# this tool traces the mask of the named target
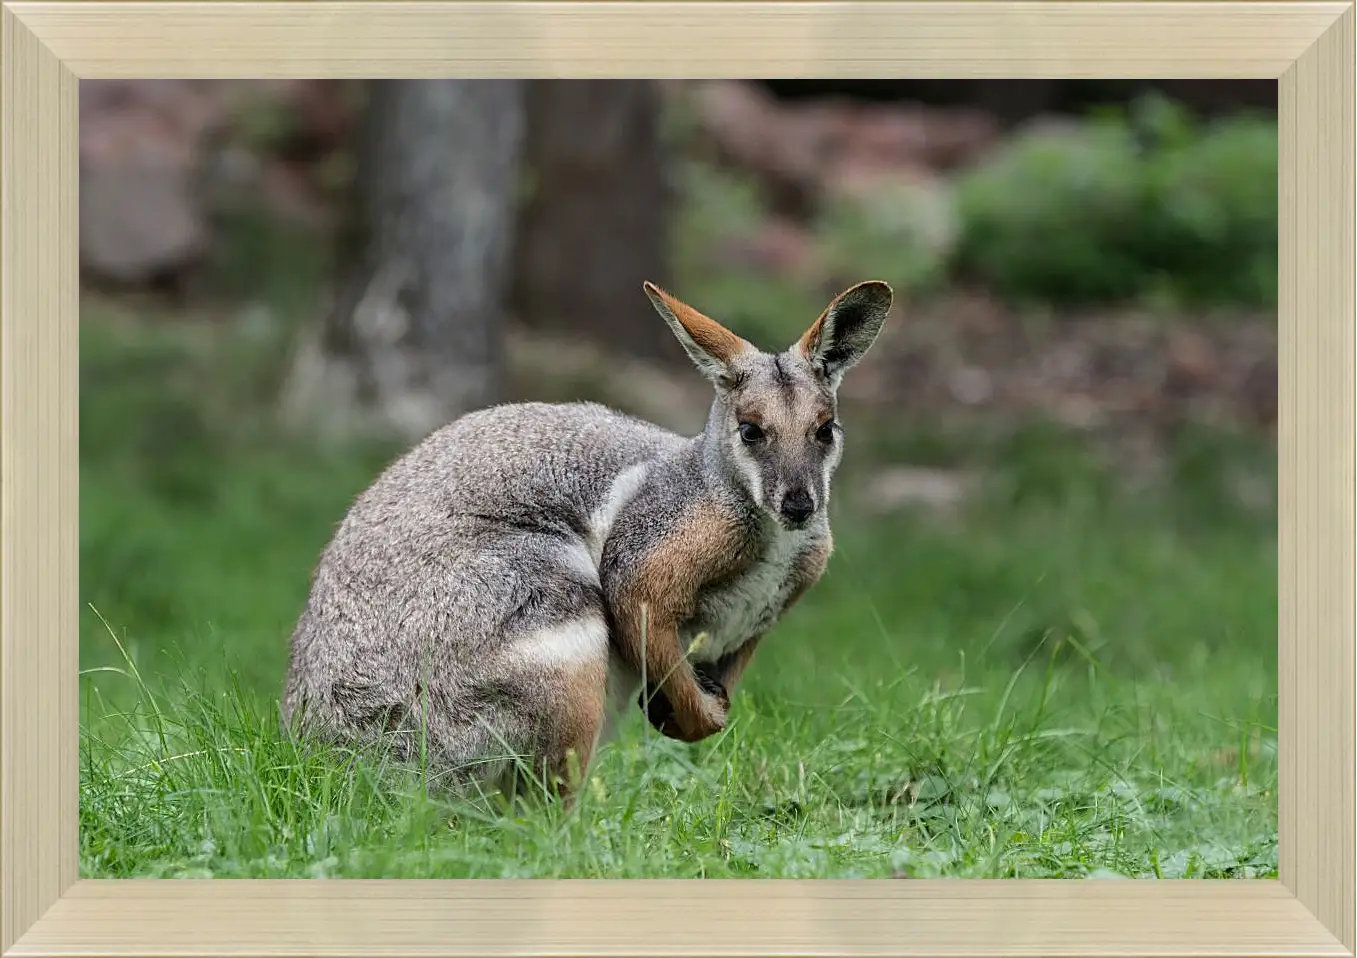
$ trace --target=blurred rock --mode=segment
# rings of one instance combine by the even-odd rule
[[[1169,337],[1166,345],[1167,357],[1167,367],[1165,373],[1165,388],[1176,394],[1185,395],[1209,386],[1218,372],[1214,346],[1208,337],[1195,329],[1175,330]]]
[[[922,155],[925,162],[932,168],[939,171],[950,171],[972,163],[997,146],[1002,134],[997,122],[990,114],[972,110],[934,111],[929,114],[928,134]]]
[[[226,115],[218,91],[201,81],[141,80],[135,81],[82,81],[80,141],[80,247],[82,268],[88,275],[129,285],[163,279],[197,262],[206,251],[209,234],[198,182],[204,139],[221,127]]]
[[[836,101],[824,101],[780,109],[773,130],[780,138],[773,146],[789,180],[812,192],[821,187],[825,171],[841,154],[855,130],[855,113],[852,104]]]
[[[777,211],[804,216],[824,161],[834,109],[819,103],[794,111],[784,108],[758,85],[744,81],[712,81],[697,85],[692,100],[700,134],[709,142],[719,160],[755,175]]]
[[[327,199],[313,168],[347,145],[357,113],[351,87],[345,80],[84,80],[80,89],[81,243],[82,270],[92,279],[135,285],[177,278],[207,255],[211,240],[209,224],[215,211],[245,197],[288,220],[321,229],[331,222]]]
[[[885,106],[874,106],[858,109],[853,116],[847,134],[845,148],[857,156],[884,165],[918,165],[922,163],[929,140],[928,122],[922,112],[916,109],[907,110]]]
[[[712,81],[695,85],[691,99],[700,132],[710,140],[721,159],[758,177],[781,213],[804,214],[814,206],[822,192],[871,175],[891,178],[898,170],[918,175],[949,171],[973,160],[996,142],[1000,133],[994,120],[974,110],[941,111],[914,104],[861,104],[839,99],[781,102],[772,97],[763,86],[747,81]]]
[[[870,105],[856,108],[844,148],[887,165],[909,166],[939,172],[949,171],[973,161],[998,141],[1000,132],[994,120],[985,114],[974,110],[939,110],[909,103],[896,105]]]
[[[765,167],[774,128],[779,119],[779,109],[772,97],[756,85],[741,81],[722,80],[699,84],[693,92],[692,101],[699,128],[729,160],[743,167],[757,169]]]
[[[150,112],[185,139],[196,139],[220,127],[226,121],[229,84],[208,80],[82,80],[80,84],[80,113],[82,125],[95,117],[113,115],[121,111]]]

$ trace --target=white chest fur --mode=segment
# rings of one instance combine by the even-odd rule
[[[791,573],[798,556],[811,545],[813,532],[809,530],[791,532],[779,528],[774,531],[759,558],[738,578],[703,595],[699,603],[698,615],[681,629],[681,638],[686,650],[700,633],[707,632],[707,638],[690,655],[691,660],[702,662],[714,661],[737,648],[756,634],[772,626],[792,589]]]

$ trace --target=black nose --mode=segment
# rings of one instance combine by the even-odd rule
[[[784,497],[780,507],[781,514],[790,522],[798,524],[805,521],[814,511],[814,503],[807,491],[803,489],[797,489],[788,492]]]

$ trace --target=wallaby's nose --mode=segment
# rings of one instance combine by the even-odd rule
[[[787,492],[782,501],[780,508],[781,515],[790,522],[799,525],[811,516],[815,508],[814,502],[806,489],[794,489]]]

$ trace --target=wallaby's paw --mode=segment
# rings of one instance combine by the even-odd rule
[[[669,700],[662,691],[643,691],[638,700],[638,704],[652,726],[667,737],[686,742],[696,742],[722,731],[725,726],[730,704],[726,690],[714,677],[698,669],[696,675],[699,686],[703,690],[701,714],[686,721],[682,721]]]
[[[703,664],[694,669],[695,678],[700,688],[707,694],[712,696],[722,703],[724,709],[728,712],[730,704],[728,691],[713,672],[710,666]]]
[[[721,698],[705,693],[702,699],[702,711],[696,716],[689,717],[687,722],[678,721],[677,735],[671,736],[686,742],[697,742],[721,732],[725,728],[728,712],[728,703]]]

